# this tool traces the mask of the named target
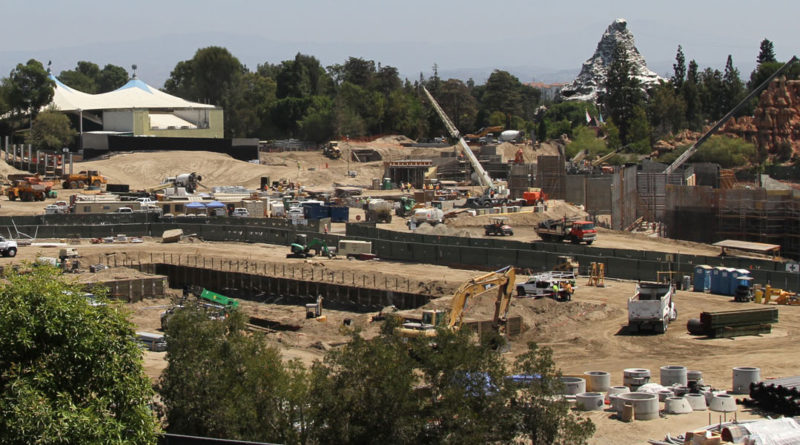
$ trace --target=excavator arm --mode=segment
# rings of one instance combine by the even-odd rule
[[[511,297],[515,284],[515,271],[511,265],[497,271],[488,273],[471,279],[460,286],[454,294],[450,312],[450,318],[448,324],[448,328],[456,328],[461,326],[465,309],[468,303],[470,298],[481,294],[493,287],[497,287],[498,291],[493,322],[497,326],[505,321],[509,309]]]

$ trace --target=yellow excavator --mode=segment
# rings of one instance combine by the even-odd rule
[[[406,322],[394,332],[403,337],[436,337],[438,328],[457,329],[461,327],[464,311],[471,297],[476,297],[494,288],[497,288],[493,326],[499,332],[503,332],[507,319],[511,298],[515,285],[515,271],[512,265],[499,270],[475,277],[462,284],[454,294],[450,310],[424,310],[421,322]]]

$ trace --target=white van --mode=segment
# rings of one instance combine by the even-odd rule
[[[231,216],[238,217],[248,217],[250,216],[249,211],[245,208],[235,208],[232,213]]]

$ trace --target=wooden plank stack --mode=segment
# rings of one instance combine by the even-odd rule
[[[722,338],[770,333],[772,324],[778,323],[778,309],[773,307],[768,308],[761,308],[741,310],[712,312],[702,312],[700,319],[704,330],[709,337]]]

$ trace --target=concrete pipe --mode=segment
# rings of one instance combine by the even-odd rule
[[[692,412],[693,410],[690,405],[688,400],[683,397],[670,397],[665,400],[665,412],[668,414],[686,414]]]
[[[586,411],[602,410],[604,406],[603,394],[599,392],[583,392],[575,395],[576,402],[576,406],[579,410]]]
[[[683,397],[687,400],[694,411],[704,411],[707,409],[706,400],[705,396],[702,394],[687,394]]]
[[[660,367],[660,384],[667,387],[675,385],[687,386],[688,382],[687,377],[687,369],[685,366],[669,365]]]
[[[734,394],[749,394],[750,390],[750,384],[759,382],[761,380],[760,375],[760,368],[754,367],[735,367],[733,370],[733,388],[731,392]]]
[[[611,408],[619,414],[621,415],[623,409],[626,402],[622,397],[623,395],[632,394],[629,392],[624,392],[609,396]]]
[[[659,401],[661,402],[665,402],[665,400],[671,397],[675,397],[675,395],[672,390],[666,389],[658,392]]]
[[[561,377],[561,381],[564,385],[564,395],[574,395],[586,392],[586,382],[583,378],[571,377]]]
[[[704,384],[703,383],[703,375],[702,371],[694,370],[688,370],[687,373],[687,383],[689,383],[693,382],[698,385]]]
[[[649,383],[651,374],[649,369],[635,368],[629,368],[624,370],[623,375],[623,384],[629,387],[632,391],[636,391],[639,387],[645,384]]]
[[[631,393],[620,394],[619,398],[622,402],[622,407],[625,404],[632,404],[634,408],[635,420],[651,420],[659,417],[659,403],[657,394],[647,393],[641,393],[633,392]]]
[[[737,411],[736,399],[732,396],[727,394],[718,394],[713,397],[710,403],[709,408],[711,411],[728,413]]]
[[[584,373],[585,378],[587,382],[587,390],[594,392],[607,392],[611,386],[610,383],[611,377],[610,373],[603,371],[589,371]]]
[[[676,386],[672,388],[672,390],[676,397],[681,397],[689,393],[690,392],[690,388],[686,386]]]

